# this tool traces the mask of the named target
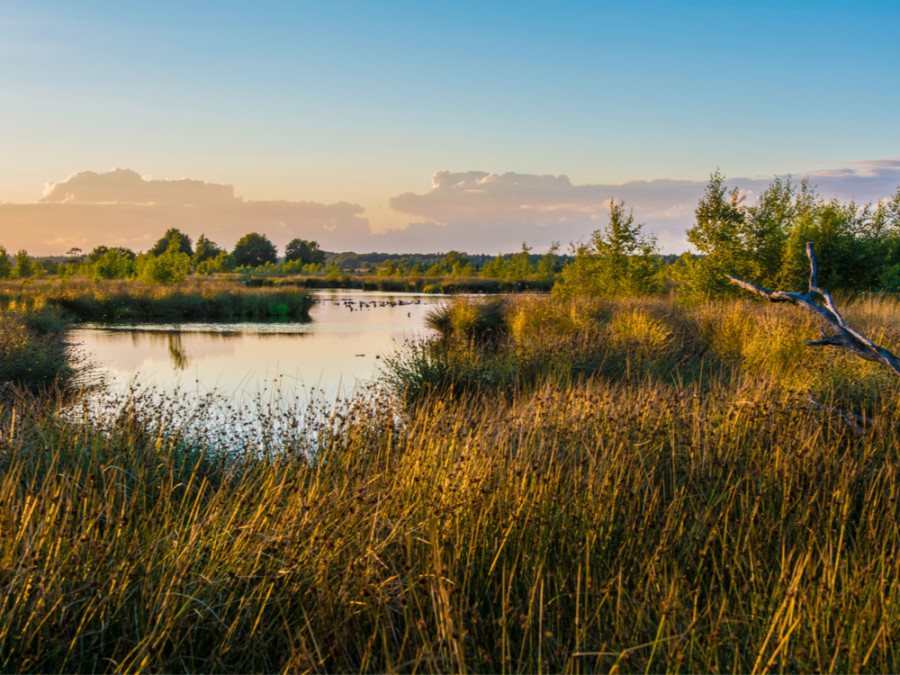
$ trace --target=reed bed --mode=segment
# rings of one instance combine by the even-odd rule
[[[11,388],[35,391],[42,389],[65,387],[74,374],[73,364],[66,353],[65,335],[66,323],[58,312],[41,304],[25,303],[20,302],[0,309],[0,394]]]
[[[550,292],[555,282],[555,279],[498,279],[479,277],[440,277],[406,276],[384,277],[348,273],[336,277],[320,276],[279,276],[251,277],[249,283],[256,285],[286,286],[299,285],[306,288],[323,289],[355,289],[367,291],[400,292],[414,292],[436,294],[494,294],[518,292]]]
[[[768,315],[769,307],[724,304],[686,310],[633,300],[595,304],[533,306],[547,315],[529,329],[516,301],[499,312],[508,327],[472,349],[503,355],[558,332],[594,331],[612,349],[652,318],[663,326],[643,342],[651,355],[689,350],[693,362],[665,368],[602,370],[577,378],[545,374],[511,394],[488,386],[449,396],[435,388],[411,399],[400,413],[382,389],[306,415],[303,433],[284,434],[302,411],[261,412],[261,423],[285,438],[274,453],[263,443],[234,452],[208,443],[185,427],[183,413],[136,396],[121,401],[117,413],[102,418],[25,395],[0,402],[0,573],[5,593],[0,607],[0,668],[6,671],[183,671],[592,672],[596,671],[895,672],[900,668],[900,456],[900,399],[894,385],[849,394],[838,385],[846,374],[828,380],[834,400],[864,402],[872,420],[858,433],[838,415],[808,406],[796,373],[758,355],[781,321],[742,330],[728,318],[737,312],[749,325]],[[810,370],[841,356],[820,350],[811,356]],[[683,324],[698,329],[689,340],[676,329]]]
[[[109,280],[96,282],[85,280],[55,280],[0,283],[0,301],[7,303],[42,303],[59,308],[78,320],[104,321],[183,320],[201,321],[266,320],[309,320],[309,311],[315,301],[312,295],[304,289],[288,287],[283,288],[249,287],[235,281],[193,278],[180,283],[171,285],[148,284],[133,280]]]

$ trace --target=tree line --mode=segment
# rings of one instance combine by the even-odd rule
[[[686,235],[694,250],[680,256],[662,255],[655,238],[647,233],[624,202],[612,199],[607,224],[593,232],[588,242],[570,246],[569,254],[560,254],[558,243],[543,255],[534,254],[524,242],[520,252],[491,256],[452,251],[443,254],[325,253],[315,241],[295,239],[288,243],[280,260],[275,246],[264,234],[248,233],[229,252],[201,234],[196,243],[176,228],[170,228],[148,251],[136,254],[128,248],[99,246],[86,254],[73,248],[59,264],[34,260],[23,250],[11,257],[0,245],[0,279],[40,276],[49,272],[65,276],[77,274],[93,279],[137,278],[154,283],[175,283],[191,273],[204,274],[239,271],[276,274],[320,274],[339,277],[350,272],[386,276],[484,277],[498,279],[558,281],[553,291],[560,295],[653,295],[674,288],[684,297],[705,299],[734,295],[737,290],[725,280],[728,274],[771,288],[803,289],[807,272],[805,242],[813,242],[820,264],[820,283],[826,288],[853,291],[876,290],[900,293],[900,190],[876,203],[861,204],[823,198],[809,181],[776,178],[751,202],[740,188],[727,189],[725,177],[718,171],[713,173],[695,210],[695,220]]]
[[[564,268],[556,292],[565,295],[654,294],[674,285],[685,298],[709,299],[736,295],[739,291],[726,280],[729,274],[766,287],[800,291],[806,288],[809,268],[805,250],[806,242],[812,242],[819,261],[819,285],[833,290],[900,292],[900,190],[876,203],[859,204],[821,197],[808,179],[797,182],[776,177],[751,204],[739,187],[728,190],[724,176],[718,171],[713,173],[696,208],[693,226],[686,233],[693,250],[670,262],[661,257],[654,237],[646,235],[622,202],[611,201],[608,225],[594,232],[590,242],[577,248],[574,261]]]

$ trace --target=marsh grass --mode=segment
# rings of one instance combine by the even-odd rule
[[[70,382],[74,374],[71,362],[66,353],[65,332],[67,325],[59,312],[40,303],[20,302],[0,308],[0,391],[21,388],[31,391],[46,390],[53,388],[65,388]]]
[[[670,300],[646,298],[591,299],[561,299],[538,296],[513,296],[501,299],[458,298],[432,312],[427,323],[441,335],[440,340],[419,344],[392,357],[390,377],[393,385],[410,401],[434,391],[464,394],[487,392],[513,396],[548,383],[563,385],[596,377],[669,383],[709,381],[738,374],[773,383],[786,390],[871,413],[878,390],[897,391],[897,381],[887,370],[835,349],[814,349],[802,341],[820,337],[813,318],[793,308],[750,301],[734,301],[683,306]],[[847,320],[888,347],[900,342],[900,313],[892,312],[898,302],[889,298],[867,298],[845,301]]]
[[[250,277],[249,283],[256,285],[268,285],[276,287],[299,285],[305,288],[324,289],[354,289],[368,291],[397,292],[412,292],[438,294],[492,294],[528,291],[533,292],[549,292],[553,287],[555,280],[528,279],[516,280],[476,277],[439,277],[409,276],[385,277],[344,273],[336,277],[318,276]]]
[[[809,350],[810,381],[800,382],[777,349],[769,361],[749,347],[771,334],[769,323],[744,332],[729,323],[734,308],[727,304],[686,309],[646,300],[532,306],[542,319],[518,319],[501,341],[447,340],[441,349],[471,349],[486,370],[492,355],[521,370],[520,351],[588,350],[599,366],[589,377],[545,371],[511,393],[488,384],[451,398],[436,388],[410,399],[401,413],[377,390],[308,416],[310,433],[287,434],[278,451],[225,452],[184,431],[182,411],[125,398],[117,414],[98,420],[87,412],[80,416],[28,395],[0,402],[0,577],[0,666],[4,671],[253,672],[265,671],[702,672],[896,672],[900,667],[900,447],[898,387],[866,385],[865,397],[843,391],[847,378],[875,376],[838,353]],[[837,416],[805,406],[803,385],[844,403],[864,401],[878,421],[857,434]],[[286,411],[260,414],[273,433],[284,434]],[[769,306],[749,304],[740,309],[750,324],[768,316]],[[612,362],[640,348],[645,370]],[[846,371],[814,384],[837,364]],[[512,302],[503,311],[509,319],[523,309]],[[863,324],[869,310],[847,312]]]
[[[204,321],[217,320],[309,320],[309,311],[315,302],[313,296],[303,289],[291,287],[279,288],[260,287],[251,288],[234,281],[194,278],[177,284],[163,285],[127,280],[88,281],[58,279],[25,283],[19,282],[0,282],[0,303],[41,303],[59,308],[76,319],[96,321],[180,320]]]

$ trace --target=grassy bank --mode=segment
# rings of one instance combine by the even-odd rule
[[[355,275],[347,274],[331,278],[319,276],[280,277],[252,276],[244,281],[252,286],[300,286],[313,289],[351,289],[369,291],[430,293],[431,294],[493,294],[523,292],[549,292],[555,284],[554,280],[511,280],[476,277],[382,277],[370,275]]]
[[[441,307],[428,321],[443,339],[408,350],[393,359],[392,383],[411,398],[432,392],[489,393],[512,397],[548,383],[563,386],[598,377],[637,384],[647,381],[666,383],[710,382],[739,376],[860,410],[871,410],[876,397],[899,391],[896,379],[880,366],[850,357],[845,351],[810,348],[801,340],[820,337],[814,319],[792,307],[747,301],[733,301],[684,306],[662,299],[561,299],[531,296],[494,298],[486,301],[462,298]],[[889,297],[874,297],[845,302],[847,320],[881,344],[900,344],[900,301]]]
[[[250,288],[237,282],[196,278],[172,285],[156,285],[124,280],[94,282],[85,280],[56,280],[0,283],[0,303],[42,304],[57,307],[76,319],[98,321],[226,321],[245,320],[262,321],[273,319],[307,320],[314,300],[311,294],[296,288]]]
[[[356,399],[307,434],[288,437],[286,453],[268,457],[259,446],[228,456],[190,436],[180,414],[131,398],[103,425],[69,407],[67,415],[26,396],[0,403],[0,568],[6,592],[0,608],[0,668],[6,671],[496,671],[897,671],[900,667],[900,534],[896,517],[900,482],[900,407],[896,383],[838,353],[796,346],[809,324],[786,308],[739,303],[683,308],[649,301],[561,302],[548,299],[506,302],[489,309],[463,304],[446,311],[444,345],[428,353],[468,348],[483,376],[449,398],[439,386],[412,396],[401,420],[382,398]],[[860,326],[886,326],[885,343],[895,338],[896,304],[880,300],[856,303],[846,314]],[[838,416],[807,406],[804,395],[812,387],[824,402],[853,406],[878,420],[858,433]],[[274,429],[288,428],[275,411],[262,422]],[[501,386],[484,373],[511,372]]]
[[[36,306],[28,303],[19,302],[0,307],[0,395],[10,395],[10,389],[20,389],[35,392],[52,388],[66,387],[73,374],[73,367],[66,355],[65,332],[68,323],[61,317],[59,312],[40,303]]]

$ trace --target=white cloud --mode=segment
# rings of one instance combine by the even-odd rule
[[[133,170],[117,168],[105,173],[96,173],[92,171],[76,172],[63,182],[47,182],[44,191],[42,201],[90,204],[106,203],[127,204],[155,204],[171,206],[220,206],[238,203],[232,186],[184,178],[175,180],[154,180],[143,177]]]

